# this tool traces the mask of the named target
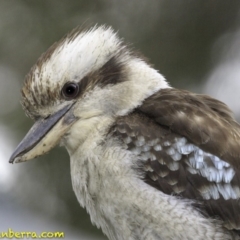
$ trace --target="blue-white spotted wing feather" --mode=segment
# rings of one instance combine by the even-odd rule
[[[158,189],[166,194],[174,195],[184,199],[189,199],[193,200],[193,204],[204,214],[209,217],[222,220],[225,227],[229,229],[233,229],[237,231],[240,229],[240,172],[236,167],[230,164],[236,161],[236,166],[240,149],[240,140],[238,149],[234,152],[228,152],[229,149],[234,149],[236,142],[231,147],[226,140],[226,149],[217,154],[215,154],[220,146],[216,145],[221,139],[211,139],[218,130],[213,128],[213,133],[201,133],[211,128],[208,126],[202,126],[198,129],[193,129],[199,125],[194,125],[193,119],[189,119],[189,124],[188,129],[182,129],[176,131],[176,126],[180,126],[173,117],[177,115],[172,108],[169,114],[159,102],[155,101],[159,106],[152,106],[152,109],[163,109],[164,113],[151,112],[147,112],[144,105],[131,114],[127,116],[119,118],[114,127],[114,135],[121,140],[125,147],[137,157],[138,161],[138,166],[137,170],[143,175],[143,180],[153,187]],[[226,125],[233,121],[233,125],[237,124],[228,113],[228,109],[223,108],[222,112],[215,110],[214,114],[220,117],[225,117]],[[189,114],[190,118],[194,112],[199,115],[205,112],[202,110],[194,109]],[[214,106],[214,102],[208,97],[205,98]],[[228,133],[216,133],[216,136],[220,136]],[[181,128],[185,128],[187,123],[183,123]],[[165,114],[169,122],[164,119]],[[213,124],[216,119],[209,122]],[[176,112],[180,109],[176,107]],[[170,93],[168,91],[168,98]],[[169,116],[172,116],[172,120]],[[220,126],[216,125],[216,128]]]

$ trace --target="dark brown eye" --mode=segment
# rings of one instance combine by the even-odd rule
[[[79,92],[79,85],[77,83],[71,82],[69,82],[65,84],[62,89],[62,94],[65,99],[68,100],[74,99],[76,96],[77,98],[77,96]]]

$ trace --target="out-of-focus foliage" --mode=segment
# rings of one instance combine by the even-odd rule
[[[226,81],[222,78],[221,84],[217,81],[226,71],[221,72],[221,64],[229,65],[227,78],[231,76],[232,72],[239,67],[240,59],[239,45],[240,9],[240,1],[211,0],[207,1],[171,0],[88,0],[9,0],[0,2],[0,121],[1,127],[0,149],[2,154],[0,160],[0,167],[5,174],[0,175],[0,200],[3,195],[9,196],[21,205],[37,213],[41,213],[52,220],[57,220],[64,224],[68,224],[80,231],[84,231],[90,234],[101,234],[90,222],[89,217],[84,210],[80,208],[72,190],[69,165],[69,157],[64,149],[58,148],[40,159],[12,166],[6,166],[10,152],[31,125],[31,121],[25,117],[18,102],[20,98],[20,87],[26,74],[37,59],[47,48],[73,28],[84,25],[105,24],[113,26],[123,39],[145,55],[173,86],[194,90],[199,92],[203,90],[214,95],[219,86],[223,86]],[[234,76],[236,90],[240,88],[240,75],[239,70]],[[234,59],[235,69],[231,68],[231,59]],[[11,150],[5,149],[8,142]],[[231,95],[231,87],[227,94]],[[231,81],[226,83],[231,86]]]

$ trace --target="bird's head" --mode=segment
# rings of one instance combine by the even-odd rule
[[[10,162],[20,162],[32,159],[47,152],[68,136],[73,130],[73,126],[81,122],[91,122],[92,119],[100,118],[103,116],[110,118],[127,114],[136,107],[146,98],[161,88],[165,88],[169,86],[161,75],[144,61],[129,50],[117,36],[111,28],[103,26],[98,27],[94,27],[87,31],[74,30],[61,40],[48,49],[40,58],[26,77],[22,91],[22,105],[27,115],[33,119],[35,123],[10,158]],[[85,129],[82,129],[82,136],[79,136],[79,141],[84,138]]]

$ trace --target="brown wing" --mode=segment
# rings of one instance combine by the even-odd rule
[[[137,156],[139,163],[137,170],[143,174],[145,182],[158,189],[166,194],[172,194],[187,199],[193,199],[196,206],[201,212],[211,217],[223,220],[225,226],[229,229],[240,229],[240,204],[239,200],[240,194],[240,172],[236,170],[229,164],[223,161],[218,157],[210,153],[207,153],[184,137],[177,133],[175,133],[168,126],[164,126],[156,122],[152,119],[136,110],[136,112],[124,117],[119,118],[111,130],[112,133],[123,143],[124,147]]]
[[[215,155],[228,162],[235,167],[240,168],[240,125],[233,119],[232,114],[228,107],[224,103],[205,95],[195,94],[184,90],[170,89],[165,89],[158,92],[147,99],[143,103],[138,110],[154,119],[160,125],[168,127],[174,132],[187,138],[191,142],[205,151]]]

